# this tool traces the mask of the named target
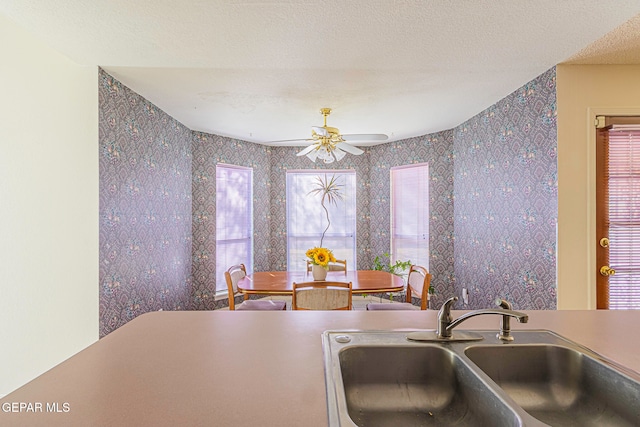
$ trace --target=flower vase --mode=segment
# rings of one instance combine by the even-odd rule
[[[319,265],[313,264],[312,265],[312,274],[315,282],[316,281],[324,281],[326,278],[327,274],[327,270],[323,267]]]

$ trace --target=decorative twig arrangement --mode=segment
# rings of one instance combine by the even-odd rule
[[[324,177],[317,176],[313,184],[313,189],[308,194],[322,194],[321,205],[325,212],[328,224],[322,234],[319,247],[323,247],[323,240],[327,231],[330,226],[329,212],[325,205],[325,200],[332,204],[336,205],[338,200],[343,200],[343,195],[341,192],[342,185],[338,184],[335,174],[329,180],[325,173]]]

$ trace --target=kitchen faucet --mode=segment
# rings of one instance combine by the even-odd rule
[[[452,304],[458,300],[457,295],[450,298],[443,304],[438,313],[438,323],[436,335],[438,339],[446,339],[451,338],[453,329],[461,323],[471,317],[487,314],[493,314],[502,316],[501,327],[498,338],[507,341],[514,340],[510,333],[509,317],[514,317],[521,323],[528,323],[528,315],[524,313],[516,311],[510,309],[510,304],[506,301],[502,300],[496,301],[504,309],[482,309],[469,312],[464,314],[455,320],[453,320],[450,312]]]

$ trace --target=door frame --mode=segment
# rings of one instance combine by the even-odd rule
[[[594,107],[589,107],[587,110],[587,141],[588,145],[587,154],[587,180],[586,184],[587,204],[587,242],[588,242],[586,266],[589,272],[587,277],[588,303],[590,309],[596,309],[597,298],[596,293],[596,285],[598,270],[598,266],[596,260],[596,242],[597,238],[596,229],[596,124],[596,116],[640,116],[640,107],[634,108]]]

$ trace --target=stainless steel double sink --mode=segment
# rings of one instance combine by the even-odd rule
[[[466,342],[416,342],[407,339],[408,331],[326,331],[323,335],[323,344],[329,421],[331,426],[548,426],[640,426],[640,375],[615,364],[584,347],[549,331],[539,330],[511,331],[515,341],[504,342],[496,338],[496,331],[471,331],[482,336],[482,341]]]

